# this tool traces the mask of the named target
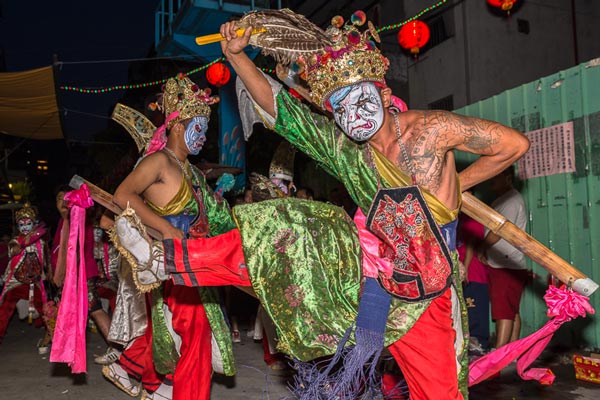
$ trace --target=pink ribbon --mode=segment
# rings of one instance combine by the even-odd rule
[[[50,357],[50,361],[67,363],[71,368],[72,373],[86,373],[86,329],[88,309],[86,273],[84,253],[85,235],[85,209],[93,205],[87,185],[82,184],[80,189],[69,192],[64,197],[70,210],[70,227],[66,265],[66,272],[61,301],[58,313]]]
[[[553,335],[562,324],[578,317],[584,317],[588,314],[595,314],[594,308],[589,304],[589,298],[567,289],[563,285],[560,289],[552,286],[548,289],[544,297],[548,307],[547,315],[553,318],[544,325],[541,329],[526,337],[506,345],[478,359],[469,366],[469,386],[473,386],[494,375],[517,358],[517,371],[523,380],[536,380],[545,385],[551,385],[555,378],[551,370],[546,368],[535,368],[527,369],[530,365],[541,353],[550,341]]]
[[[180,115],[178,111],[175,111],[166,117],[164,124],[157,128],[151,139],[145,154],[147,156],[163,149],[166,145],[167,139],[166,132],[166,128],[169,122]]]
[[[393,106],[399,110],[400,112],[404,112],[408,111],[408,108],[405,102],[399,98],[393,95],[391,96],[391,100],[392,106]]]
[[[362,254],[362,265],[363,275],[367,277],[376,278],[379,276],[379,272],[381,272],[391,278],[393,271],[393,267],[390,261],[379,256],[380,251],[379,251],[381,240],[366,228],[366,217],[359,207],[354,216],[354,221],[357,228]]]

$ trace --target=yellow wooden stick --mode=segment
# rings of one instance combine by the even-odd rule
[[[226,39],[219,33],[216,34],[213,34],[196,37],[195,41],[197,45],[201,46],[202,45],[219,42]],[[253,36],[255,34],[266,32],[266,28],[261,28],[259,29],[254,29],[252,32]],[[245,29],[241,28],[236,30],[237,36],[240,37],[244,35]]]

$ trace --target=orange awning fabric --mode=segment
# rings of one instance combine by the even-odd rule
[[[41,68],[27,71],[12,73],[0,73],[0,132],[9,135],[39,140],[63,139],[63,136],[56,97],[53,70],[52,66]]]

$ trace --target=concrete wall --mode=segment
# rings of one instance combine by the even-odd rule
[[[574,36],[571,2],[563,0],[524,1],[518,3],[509,17],[490,8],[484,0],[453,0],[442,7],[446,25],[454,25],[453,37],[423,52],[417,62],[409,63],[408,70],[410,104],[411,108],[426,108],[428,104],[450,94],[454,95],[454,107],[458,108],[551,73],[576,65],[580,62],[600,56],[600,44],[596,27],[600,20],[600,1],[575,0],[576,42]],[[406,0],[405,5],[405,15],[413,15],[423,8],[423,2],[419,0]],[[519,19],[529,23],[529,33],[518,32]],[[424,17],[425,22],[441,13],[434,11]],[[577,57],[574,49],[577,42]]]

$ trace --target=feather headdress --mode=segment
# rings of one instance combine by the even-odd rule
[[[287,9],[267,10],[248,12],[238,22],[238,26],[243,29],[251,27],[260,33],[250,36],[250,44],[261,48],[263,54],[274,57],[277,62],[286,65],[292,64],[301,56],[306,57],[324,50],[326,46],[331,46],[333,42],[327,34],[304,16]]]
[[[390,61],[381,54],[375,43],[380,41],[378,33],[372,23],[366,20],[366,13],[357,10],[346,24],[342,16],[333,17],[330,25],[325,32],[303,16],[286,9],[249,12],[238,23],[240,34],[248,27],[255,29],[250,39],[250,44],[261,48],[263,54],[271,56],[279,63],[285,65],[305,79],[310,89],[311,102],[324,109],[328,108],[327,99],[337,89],[365,81],[385,83],[384,77]],[[363,32],[357,28],[366,23],[367,27]]]

